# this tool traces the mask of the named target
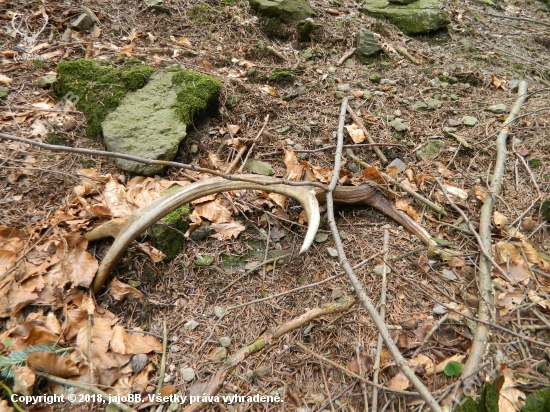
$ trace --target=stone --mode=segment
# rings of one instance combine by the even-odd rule
[[[396,158],[387,166],[390,167],[396,167],[399,171],[401,173],[405,171],[406,169],[406,165],[401,159],[397,158]]]
[[[198,327],[199,325],[199,323],[194,320],[190,320],[184,324],[184,329],[187,330],[192,331]]]
[[[356,37],[356,55],[358,60],[363,63],[370,63],[371,59],[370,58],[376,55],[382,51],[377,39],[371,31],[366,29],[362,29],[357,32]]]
[[[291,126],[287,125],[275,130],[276,133],[279,134],[283,135],[287,133],[291,130]]]
[[[501,103],[501,104],[492,105],[486,109],[488,111],[495,114],[503,114],[508,112],[509,110],[505,104]]]
[[[444,145],[443,141],[439,140],[430,140],[424,149],[417,151],[417,156],[419,160],[434,159],[443,149]]]
[[[254,370],[254,374],[259,377],[265,376],[271,373],[272,368],[268,365],[262,365],[260,366]]]
[[[424,102],[423,101],[419,101],[414,103],[413,108],[418,111],[428,111],[429,109],[428,105]]]
[[[401,121],[396,119],[396,120],[391,121],[390,124],[397,132],[400,132],[408,130],[408,126]]]
[[[383,265],[378,265],[374,267],[373,272],[378,275],[380,276],[383,275]],[[392,273],[391,272],[391,270],[389,266],[387,264],[386,267],[386,274]]]
[[[147,231],[151,238],[151,242],[153,246],[165,254],[164,262],[168,262],[172,260],[182,251],[185,239],[183,234],[186,232],[189,226],[189,216],[190,210],[189,205],[183,205],[177,209],[162,218],[159,224],[153,226]],[[162,197],[179,189],[180,185],[176,185],[162,192]]]
[[[265,162],[259,161],[260,160],[249,159],[245,164],[245,166],[249,172],[253,173],[267,176],[271,176],[275,174],[275,172],[271,165]]]
[[[326,249],[328,254],[332,257],[337,257],[338,255],[338,254],[337,250],[333,248],[327,247],[327,249]]]
[[[214,309],[214,313],[216,317],[221,318],[226,314],[226,309],[222,307],[218,306],[215,306]]]
[[[357,173],[359,170],[359,168],[356,163],[351,162],[346,165],[346,167],[349,171],[353,173]]]
[[[278,18],[285,23],[297,22],[314,16],[315,12],[313,10],[305,0],[249,0],[249,4],[253,10],[262,15],[268,17]]]
[[[314,238],[314,241],[318,243],[322,243],[327,241],[329,236],[328,234],[324,233],[317,233]]]
[[[431,98],[433,99],[428,99],[426,103],[427,103],[428,107],[430,110],[434,110],[440,108],[442,105],[442,101],[435,99]]]
[[[198,152],[198,145],[194,144],[192,144],[190,149],[190,153],[193,154],[199,153]]]
[[[192,123],[193,114],[205,111],[207,107],[217,99],[221,85],[216,79],[194,72],[182,71],[153,74],[145,86],[126,95],[115,110],[107,114],[101,125],[105,144],[110,151],[156,160],[173,160],[177,153],[179,144],[186,136],[187,125]],[[115,159],[117,166],[123,170],[142,175],[153,175],[161,173],[166,166],[148,165],[121,159]],[[193,98],[187,100],[180,100],[183,93]]]
[[[321,147],[323,143],[322,140],[318,139],[315,139],[317,140],[313,140],[315,141],[313,142],[316,147]]]
[[[77,31],[87,31],[91,30],[94,24],[94,22],[86,13],[82,13],[72,24],[71,22],[71,29]]]
[[[439,315],[444,315],[447,311],[447,309],[443,306],[439,304],[437,304],[432,310],[434,314]]]
[[[369,80],[374,83],[380,83],[382,79],[381,75],[377,73],[374,73],[369,76]]]
[[[145,354],[137,354],[132,357],[132,371],[136,374],[143,370],[145,366],[149,363],[149,357]]]
[[[454,281],[458,279],[457,277],[452,270],[447,269],[443,269],[442,272],[442,278],[443,278],[450,281]]]
[[[4,86],[0,86],[0,99],[4,99],[8,96],[9,92],[9,88]]]
[[[334,92],[334,96],[336,99],[341,100],[346,96],[345,92],[338,90]]]
[[[185,382],[189,382],[195,379],[195,372],[193,368],[188,368],[190,367],[186,368],[182,368],[180,371],[181,376],[182,378]]]
[[[443,9],[443,5],[437,0],[419,0],[407,5],[390,4],[385,0],[366,0],[361,11],[374,17],[379,17],[386,18],[406,34],[411,35],[426,33],[446,27],[451,21],[448,15]]]
[[[231,338],[227,337],[220,337],[219,340],[219,342],[222,347],[226,347],[226,348],[230,346],[231,344]]]
[[[224,347],[217,347],[212,350],[208,356],[208,359],[213,362],[220,362],[224,360],[227,356],[228,350]]]
[[[469,116],[463,116],[462,119],[462,123],[467,126],[474,126],[478,121],[475,117]]]
[[[199,241],[203,240],[211,234],[214,230],[214,229],[209,226],[201,226],[191,233],[190,238],[195,241]]]
[[[349,92],[351,89],[349,84],[339,84],[337,88],[339,90],[345,92]]]
[[[331,292],[331,298],[335,300],[336,300],[342,297],[343,295],[343,291],[339,288],[334,288]]]
[[[212,264],[214,260],[214,257],[209,255],[205,255],[205,256],[197,258],[194,263],[196,265],[194,266],[201,267],[208,266]]]
[[[53,74],[54,75],[45,75],[36,80],[35,83],[38,87],[48,88],[55,83],[57,79],[57,75]]]
[[[308,18],[304,20],[299,22],[298,23],[297,27],[299,40],[304,41],[310,41],[311,39],[310,35],[314,31],[320,29],[323,25],[315,24],[312,18]]]
[[[336,67],[332,66],[331,66],[327,69],[328,73],[333,74],[335,74],[337,70]]]

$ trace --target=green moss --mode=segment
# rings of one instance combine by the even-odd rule
[[[54,86],[54,92],[58,98],[65,98],[72,101],[86,115],[88,123],[87,133],[89,137],[96,138],[100,135],[101,123],[109,112],[115,109],[127,93],[138,89],[144,86],[156,69],[150,66],[144,66],[137,60],[126,62],[123,66],[116,68],[105,62],[99,63],[93,60],[85,59],[80,59],[76,61],[65,61],[57,64],[58,80]]]
[[[536,168],[540,166],[541,162],[539,158],[530,158],[528,162],[530,168]]]
[[[521,410],[521,412],[545,412],[550,410],[550,388],[545,388],[538,390],[528,396],[525,401],[525,406]]]
[[[177,96],[178,103],[172,105],[182,122],[187,125],[192,124],[194,117],[203,115],[209,111],[211,100],[217,102],[217,97],[221,90],[221,83],[212,77],[194,72],[177,69],[172,71],[176,72],[172,79],[173,83],[180,87]]]
[[[46,143],[54,145],[65,145],[66,142],[68,137],[54,133],[50,133],[46,139]]]
[[[96,162],[93,160],[82,157],[79,158],[79,163],[85,168],[92,168],[96,166]]]
[[[276,69],[270,77],[269,75],[268,81],[272,83],[276,83],[293,81],[296,75],[300,75],[304,72],[304,68],[299,68],[295,70],[281,69]]]

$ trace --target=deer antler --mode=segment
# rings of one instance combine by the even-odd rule
[[[273,179],[255,175],[242,175],[247,178],[258,181],[257,183],[238,181],[231,181],[217,177],[196,182],[169,194],[161,197],[123,218],[115,219],[87,233],[85,237],[92,242],[107,237],[115,237],[114,242],[102,261],[92,284],[92,289],[95,293],[100,290],[114,266],[131,242],[161,218],[181,206],[202,197],[217,193],[235,190],[259,190],[281,194],[295,199],[301,203],[308,217],[308,229],[300,253],[306,252],[311,245],[320,223],[320,216],[319,205],[314,192],[311,188],[278,184],[267,184]]]

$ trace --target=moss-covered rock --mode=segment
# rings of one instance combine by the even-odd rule
[[[60,99],[64,98],[73,102],[86,116],[88,124],[87,133],[89,137],[98,138],[101,131],[101,123],[109,112],[115,109],[128,92],[137,90],[145,85],[156,69],[154,67],[142,65],[140,61],[135,60],[128,62],[120,67],[113,67],[110,63],[104,62],[100,63],[90,59],[81,59],[74,61],[68,61],[60,62],[57,67],[58,78],[54,88],[55,95]]]
[[[188,204],[186,204],[168,214],[149,230],[152,245],[163,252],[166,256],[164,261],[167,262],[173,259],[182,251],[185,239],[184,234],[187,230],[189,226],[189,217],[190,209]],[[173,186],[161,194],[165,195],[179,189],[179,186]]]
[[[372,16],[386,18],[400,29],[406,34],[421,34],[437,30],[445,27],[450,23],[450,19],[447,13],[442,10],[442,4],[437,0],[419,0],[407,5],[390,4],[385,0],[367,0],[364,4],[363,12]]]
[[[267,17],[279,18],[283,22],[287,23],[300,21],[314,16],[315,14],[313,10],[305,0],[249,0],[251,8],[257,12]]]

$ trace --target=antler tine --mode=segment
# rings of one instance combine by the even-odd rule
[[[257,183],[238,181],[231,181],[217,177],[196,182],[167,195],[161,197],[123,218],[113,220],[87,233],[85,237],[91,241],[98,240],[110,236],[116,239],[102,261],[92,284],[92,290],[96,293],[101,289],[111,271],[130,243],[161,218],[179,207],[196,199],[216,193],[235,190],[259,190],[281,194],[295,199],[301,203],[308,217],[308,229],[300,253],[304,253],[311,245],[320,223],[320,213],[319,206],[315,193],[311,188],[278,184],[265,184],[273,181],[273,178],[254,175],[242,175],[250,179],[257,180]]]

